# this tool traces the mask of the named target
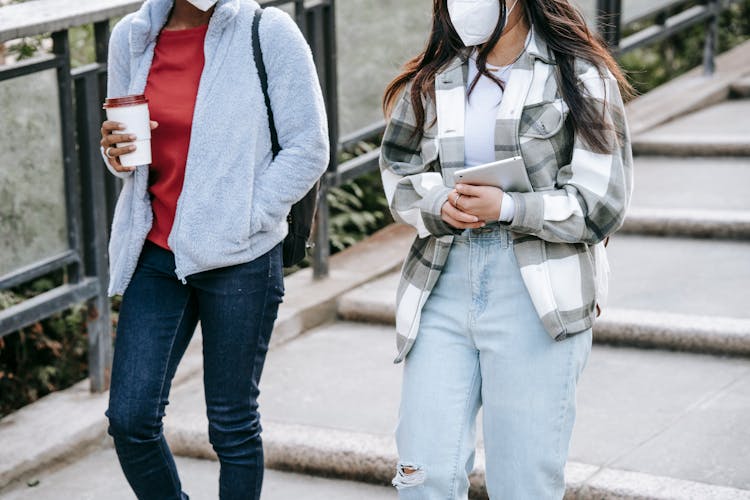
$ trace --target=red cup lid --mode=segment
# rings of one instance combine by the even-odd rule
[[[138,105],[143,104],[147,104],[148,100],[145,95],[141,94],[142,95],[132,95],[115,98],[107,98],[103,106],[104,109],[110,108],[130,106]]]

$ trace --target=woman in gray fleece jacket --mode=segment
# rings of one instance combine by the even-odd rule
[[[281,152],[273,158],[267,112],[252,49],[252,24],[259,5],[253,0],[146,0],[139,10],[121,20],[113,30],[110,44],[108,98],[144,94],[148,99],[152,122],[152,164],[125,168],[118,157],[133,150],[138,137],[124,134],[121,124],[109,121],[102,125],[102,148],[109,171],[125,180],[114,216],[110,245],[110,295],[123,294],[115,348],[108,418],[118,457],[129,483],[139,499],[187,498],[162,431],[162,421],[172,378],[199,320],[202,326],[205,389],[210,440],[221,462],[220,498],[259,498],[263,474],[263,456],[257,407],[258,384],[283,288],[280,244],[287,232],[286,216],[292,204],[301,198],[325,170],[329,156],[327,125],[321,92],[309,47],[291,17],[276,8],[265,9],[260,24],[260,39]]]

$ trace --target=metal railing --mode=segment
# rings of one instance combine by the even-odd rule
[[[89,343],[89,366],[92,390],[101,391],[107,388],[111,362],[111,322],[107,295],[106,214],[101,165],[92,162],[99,126],[94,127],[86,118],[99,119],[98,115],[83,107],[80,102],[91,101],[89,94],[98,96],[102,81],[102,65],[71,71],[70,47],[67,28],[52,33],[53,53],[26,62],[0,68],[0,82],[52,69],[56,70],[59,100],[59,111],[62,135],[63,171],[65,187],[65,209],[67,228],[67,250],[62,253],[16,270],[0,277],[0,289],[8,289],[57,270],[66,270],[67,281],[63,284],[0,312],[0,336],[5,335],[84,301],[87,303],[87,328]],[[98,56],[106,61],[106,44],[99,41],[108,38],[108,21],[98,21],[96,27]],[[33,31],[33,27],[27,27],[15,33],[28,37]],[[14,35],[1,31],[3,37]]]
[[[638,26],[645,23],[651,24],[622,38],[622,0],[597,0],[597,26],[604,39],[614,54],[619,57],[634,50],[666,40],[697,25],[705,25],[705,35],[703,61],[704,75],[714,74],[720,15],[727,7],[741,0],[677,0],[657,3],[637,17],[629,21],[628,26]]]
[[[136,10],[143,2],[130,0],[33,0],[0,8],[0,43],[24,37],[51,34],[52,53],[0,68],[0,82],[50,70],[56,70],[62,140],[63,172],[65,187],[65,218],[67,225],[67,249],[58,255],[48,257],[0,276],[0,290],[10,289],[56,271],[65,270],[66,281],[63,285],[0,311],[0,337],[18,330],[82,302],[87,304],[88,355],[91,390],[97,392],[108,389],[112,355],[112,333],[109,302],[107,295],[108,271],[107,243],[108,231],[121,182],[105,172],[99,152],[99,130],[103,118],[102,103],[106,94],[106,68],[111,19]],[[269,0],[259,2],[264,6],[279,6],[290,12],[311,46],[329,115],[330,143],[337,144],[338,134],[335,17],[334,0]],[[337,150],[333,147],[328,172],[323,178],[316,249],[314,257],[317,277],[327,275],[328,249],[328,231],[326,195],[330,179],[335,179]],[[95,44],[95,63],[71,69],[70,28],[93,24]]]

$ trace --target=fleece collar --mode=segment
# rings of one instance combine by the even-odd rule
[[[166,22],[175,0],[146,0],[140,9],[136,12],[131,24],[130,39],[130,45],[132,53],[137,54],[143,53],[150,44],[155,41]],[[209,30],[220,30],[239,13],[241,0],[218,0],[216,7],[209,24]]]

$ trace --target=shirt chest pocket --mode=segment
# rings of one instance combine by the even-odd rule
[[[541,139],[548,139],[560,132],[563,128],[568,113],[568,109],[567,105],[563,99],[557,99],[553,101],[546,101],[526,106],[523,110],[519,127],[519,135],[524,138]]]

